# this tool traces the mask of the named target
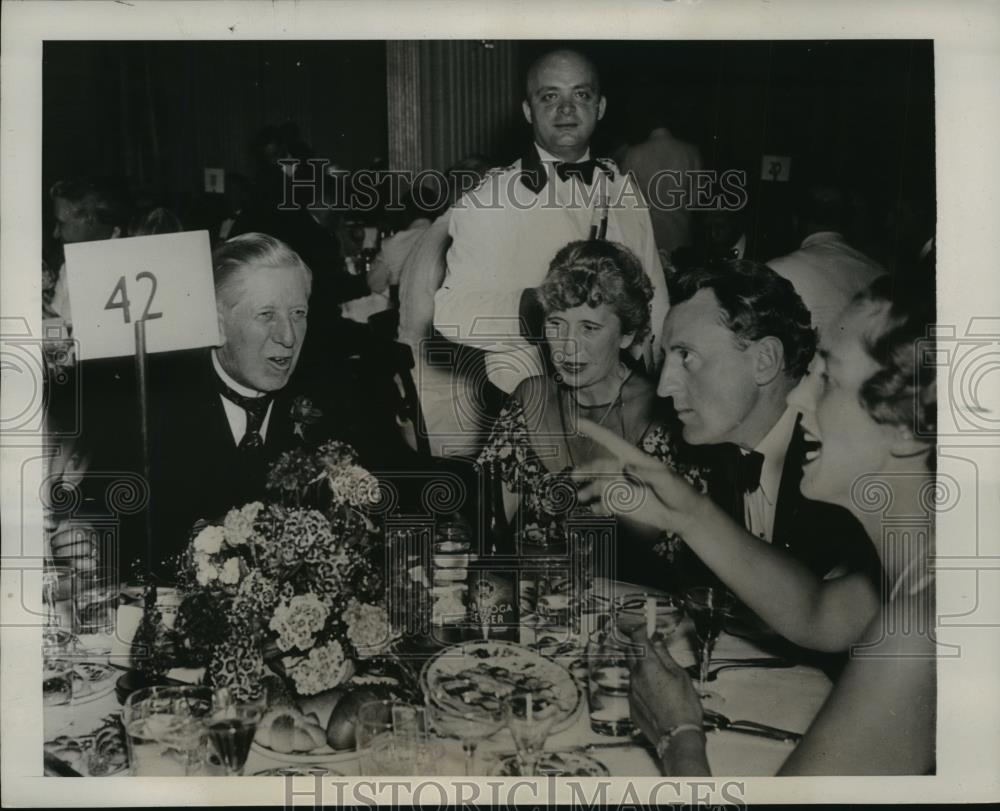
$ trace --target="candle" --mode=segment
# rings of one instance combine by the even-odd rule
[[[526,721],[530,724],[533,720],[533,697],[531,692],[528,692],[526,698]]]
[[[656,629],[656,607],[655,598],[651,596],[647,596],[645,606],[646,630],[647,638],[652,639]]]

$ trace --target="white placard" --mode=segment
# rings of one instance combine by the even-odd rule
[[[791,158],[788,156],[764,155],[762,161],[761,178],[767,180],[781,182],[788,182],[790,178],[790,170]]]
[[[65,246],[67,280],[72,314],[73,337],[77,341],[81,360],[132,355],[135,351],[134,322],[145,318],[147,353],[161,352],[218,345],[219,339],[208,231],[199,231],[70,244]]]

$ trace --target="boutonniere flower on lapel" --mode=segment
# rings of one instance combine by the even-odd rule
[[[322,411],[316,407],[311,399],[305,396],[300,395],[293,400],[291,408],[291,416],[293,423],[293,432],[299,437],[304,439],[304,426],[316,424],[323,416]]]

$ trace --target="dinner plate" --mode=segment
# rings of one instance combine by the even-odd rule
[[[75,661],[73,665],[73,675],[72,700],[66,704],[52,706],[73,706],[90,703],[108,695],[115,690],[116,683],[120,675],[120,671],[107,664],[84,661]]]
[[[582,705],[582,691],[567,668],[522,645],[500,640],[475,640],[454,645],[440,651],[426,663],[421,672],[420,682],[426,696],[439,696],[443,694],[442,681],[451,678],[468,678],[473,686],[469,691],[488,698],[504,696],[518,689],[512,685],[505,692],[502,685],[511,684],[506,679],[537,679],[549,690],[558,709],[559,716],[552,729],[553,733],[568,728],[573,722]],[[501,676],[499,680],[489,677],[487,670],[497,668],[508,673],[509,677]],[[467,701],[464,697],[451,694],[452,702]],[[473,712],[476,704],[466,702]]]
[[[610,777],[610,772],[604,764],[592,757],[578,752],[543,752],[536,766],[536,776],[577,777]],[[520,776],[519,762],[517,755],[508,755],[498,759],[491,771],[491,776]]]
[[[255,772],[253,776],[275,776],[284,777],[307,776],[318,776],[323,777],[344,776],[343,773],[318,766],[310,766],[309,764],[297,763],[290,766],[269,768]]]
[[[267,758],[295,766],[306,764],[306,765],[348,762],[357,758],[357,754],[354,748],[346,750],[335,750],[328,745],[306,752],[299,752],[281,753],[264,746],[254,740],[251,746],[252,751]]]

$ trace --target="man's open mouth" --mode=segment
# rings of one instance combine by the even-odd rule
[[[277,368],[283,371],[286,371],[291,368],[292,356],[273,356],[268,358],[268,361]]]

